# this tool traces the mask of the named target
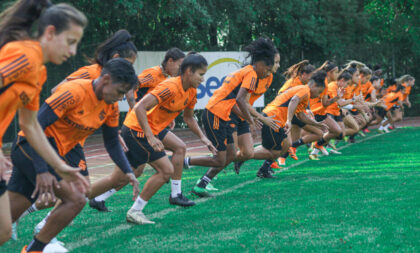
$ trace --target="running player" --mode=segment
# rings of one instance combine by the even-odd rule
[[[80,142],[84,140],[102,126],[105,146],[111,158],[127,174],[133,187],[133,200],[138,193],[138,183],[118,141],[118,122],[119,113],[117,101],[122,99],[125,93],[136,85],[138,81],[131,63],[123,59],[119,58],[111,60],[104,65],[100,77],[94,80],[88,80],[78,79],[64,84],[51,96],[45,102],[41,108],[38,118],[51,144],[62,159],[70,165],[79,167],[84,176],[88,176],[86,161]],[[48,177],[53,182],[52,199],[57,195],[61,202],[51,213],[44,226],[27,248],[27,252],[40,251],[80,212],[86,203],[85,195],[79,192],[73,192],[69,184],[61,179],[54,169],[48,166],[34,151],[28,144],[26,137],[21,131],[12,148],[11,156],[14,165],[12,175],[8,187],[11,206],[12,217],[14,221],[36,200],[38,195],[41,199],[45,198],[42,189],[35,186],[35,181]]]
[[[213,153],[216,152],[215,148],[202,132],[194,118],[194,109],[197,99],[196,97],[197,93],[196,89],[204,79],[204,75],[207,70],[207,62],[205,58],[197,53],[187,55],[180,67],[180,76],[168,79],[161,83],[152,91],[142,98],[128,114],[124,122],[122,129],[122,135],[128,147],[127,157],[132,167],[137,168],[148,162],[157,172],[148,179],[143,188],[140,194],[128,212],[126,217],[127,221],[137,224],[154,224],[143,214],[143,210],[150,199],[174,174],[174,166],[169,160],[164,151],[164,146],[159,136],[172,121],[183,111],[184,113],[184,120],[188,126]],[[179,197],[183,196],[181,192]]]
[[[145,70],[138,76],[139,80],[139,85],[134,91],[135,102],[137,102],[148,93],[149,93],[162,82],[171,76],[173,77],[178,76],[180,66],[182,63],[185,55],[179,48],[171,48],[166,53],[162,64]],[[196,204],[182,195],[181,186],[181,181],[183,165],[183,161],[186,153],[186,144],[174,134],[165,128],[158,136],[165,148],[173,152],[171,161],[174,167],[174,173],[171,179],[171,195],[169,199],[170,204],[185,206],[191,206]],[[109,211],[105,204],[105,200],[124,187],[128,182],[122,172],[116,167],[112,174],[97,181],[92,187],[90,196],[97,196],[89,201],[90,206],[100,211]],[[135,174],[138,178],[141,175],[146,164],[144,164],[134,169]],[[172,121],[170,127],[173,128],[174,121]]]
[[[234,146],[232,133],[233,129],[229,126],[230,116],[233,110],[237,110],[242,118],[247,121],[252,132],[255,133],[255,121],[249,110],[249,93],[255,93],[259,84],[259,80],[269,77],[274,64],[274,58],[277,52],[273,44],[270,40],[264,38],[260,38],[244,48],[251,58],[251,64],[239,70],[232,73],[226,77],[221,87],[217,89],[210,99],[202,115],[203,124],[207,136],[217,149],[217,154],[211,157],[186,157],[185,162],[186,166],[193,165],[211,167],[201,179],[198,184],[194,187],[192,192],[198,196],[202,197],[211,196],[210,192],[206,188],[213,178],[226,166],[235,159],[236,151]],[[259,119],[266,124],[277,129],[278,128],[273,119],[260,115]]]
[[[0,125],[0,237],[0,245],[9,239],[11,234],[10,213],[8,195],[4,193],[5,189],[4,172],[11,168],[11,164],[4,156],[1,150],[2,138],[17,110],[19,110],[19,126],[27,136],[28,141],[32,146],[45,160],[48,164],[55,168],[58,174],[67,181],[76,183],[80,192],[85,192],[88,186],[87,182],[78,171],[65,164],[54,151],[42,131],[36,117],[39,106],[39,95],[46,78],[46,70],[45,63],[50,62],[57,64],[61,64],[76,53],[77,45],[83,35],[83,30],[87,23],[86,17],[78,10],[66,4],[53,5],[48,1],[25,1],[21,0],[16,2],[0,15],[0,100],[2,104],[0,111],[1,118]],[[52,192],[52,182],[44,178],[39,178],[36,183],[42,193]],[[37,40],[31,40],[29,33],[34,22],[38,22],[38,36]]]
[[[287,136],[292,126],[292,121],[294,117],[296,117],[305,124],[320,128],[325,131],[329,129],[324,123],[316,121],[310,117],[305,112],[309,104],[309,99],[318,98],[325,88],[326,71],[321,70],[314,73],[309,81],[308,85],[301,85],[290,88],[279,94],[277,96],[270,104],[266,106],[263,112],[270,117],[274,118],[279,126],[279,130],[274,130],[264,125],[262,129],[262,145],[256,148],[255,150],[253,159],[262,160],[266,160],[258,171],[256,176],[263,178],[274,178],[270,170],[271,164],[282,154],[288,152],[288,149],[291,144],[291,138]]]

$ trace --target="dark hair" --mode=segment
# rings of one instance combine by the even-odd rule
[[[348,81],[352,79],[352,75],[349,71],[345,70],[343,70],[339,75],[337,79],[338,80],[345,79],[343,80]]]
[[[380,65],[378,64],[374,66],[373,65],[373,70],[376,71],[380,69],[382,69]]]
[[[63,3],[54,5],[48,0],[19,0],[0,14],[0,48],[4,46],[8,42],[20,40],[30,39],[30,35],[33,23],[38,20],[38,36],[41,36],[48,25],[53,25],[56,29],[56,34],[58,34],[67,29],[68,29],[70,22],[72,22],[83,27],[84,28],[87,24],[87,20],[84,14],[70,5]]]
[[[171,60],[176,61],[180,59],[185,58],[185,53],[181,50],[178,48],[175,47],[170,49],[166,52],[164,59],[161,64],[163,67],[164,69],[166,66],[166,64],[169,59],[173,59]]]
[[[95,53],[95,57],[94,61],[98,64],[102,66],[111,59],[115,54],[119,54],[120,58],[126,58],[131,57],[137,54],[137,49],[132,41],[132,37],[130,33],[126,30],[120,30],[115,33],[109,38],[98,46]]]
[[[314,83],[316,87],[320,87],[325,88],[325,79],[327,75],[326,71],[322,70],[317,70],[319,71],[314,72],[309,82],[310,82]]]
[[[359,72],[365,76],[370,75],[372,75],[372,71],[368,68],[366,67],[364,67],[360,69]]]
[[[352,75],[358,71],[357,64],[354,63],[349,65],[344,69],[347,71]]]
[[[130,62],[122,58],[116,58],[108,61],[104,64],[101,74],[101,76],[108,74],[110,75],[113,82],[114,83],[128,84],[131,87],[128,89],[131,89],[138,85],[138,79],[133,66]]]
[[[288,68],[286,72],[284,72],[285,77],[288,79],[293,78],[300,75],[304,73],[311,73],[315,71],[316,70],[314,66],[310,64],[308,60],[304,60],[300,62],[296,64],[295,64]]]
[[[339,67],[335,63],[328,60],[324,62],[318,69],[319,70],[323,70],[327,72],[328,72],[336,68],[337,67]]]
[[[262,61],[268,66],[272,66],[274,63],[274,58],[275,56],[278,52],[275,47],[272,41],[266,38],[260,38],[256,40],[255,40],[245,47],[244,50],[245,51],[249,53],[247,57],[251,57],[251,64],[255,64],[257,62]]]
[[[180,67],[180,73],[183,74],[184,74],[186,70],[190,67],[192,72],[194,72],[198,69],[209,66],[208,65],[207,60],[201,55],[197,53],[193,52],[187,55],[183,61]]]
[[[372,76],[370,80],[371,84],[372,83],[377,80],[379,80],[381,79],[377,76]]]
[[[404,89],[405,88],[402,84],[398,83],[397,82],[397,87],[395,91],[394,89],[394,92],[398,92]]]

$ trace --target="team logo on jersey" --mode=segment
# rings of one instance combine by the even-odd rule
[[[101,121],[105,119],[106,114],[104,110],[102,110],[99,115],[99,118]]]
[[[76,112],[80,115],[83,115],[84,111],[85,110],[83,110]]]
[[[30,98],[28,96],[25,92],[26,91],[22,91],[19,95],[19,97],[25,107],[30,101]]]

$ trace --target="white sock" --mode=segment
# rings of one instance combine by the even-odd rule
[[[391,126],[389,122],[385,127],[385,128],[389,128]]]
[[[45,217],[44,218],[41,222],[36,225],[37,229],[41,230],[45,225],[47,220],[49,217],[51,213],[52,212],[48,212],[47,216]]]
[[[318,155],[319,151],[320,150],[316,148],[315,147],[311,153],[311,155]]]
[[[117,192],[115,189],[112,189],[96,197],[95,198],[96,202],[97,200],[98,202],[107,200],[107,199]]]
[[[131,208],[133,208],[133,209],[142,211],[146,205],[147,205],[148,201],[143,200],[139,195]]]
[[[384,130],[384,126],[383,128],[382,124],[379,128],[379,130]]]
[[[178,196],[182,191],[181,190],[181,180],[171,180],[171,197],[174,198]]]

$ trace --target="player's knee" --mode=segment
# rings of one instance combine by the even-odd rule
[[[252,149],[245,149],[242,153],[243,158],[247,160],[252,159],[254,155],[254,150]]]
[[[6,242],[11,238],[12,234],[12,230],[11,226],[6,227],[8,228],[2,228],[0,234],[0,245],[4,244]]]
[[[185,156],[187,148],[185,143],[181,143],[183,144],[178,146],[173,150],[175,156],[176,153],[177,154],[184,156]]]
[[[161,174],[162,174],[162,176],[165,181],[165,182],[170,180],[170,179],[174,173],[174,168],[171,164],[171,166],[169,166],[163,170]]]
[[[71,200],[72,209],[78,213],[79,212],[83,209],[86,204],[87,201],[85,196],[82,194],[74,194]]]

